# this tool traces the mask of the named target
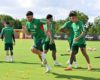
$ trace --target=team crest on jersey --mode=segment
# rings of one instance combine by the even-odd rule
[[[77,26],[78,31],[79,30],[79,26]]]
[[[36,25],[34,25],[34,29],[36,29]]]

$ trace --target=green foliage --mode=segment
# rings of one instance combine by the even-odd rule
[[[12,17],[8,15],[0,15],[0,31],[1,33],[1,29],[4,27],[3,24],[4,21],[9,21],[11,26],[15,29],[21,29],[22,27],[22,22],[21,24],[20,20],[16,19],[18,20],[16,20]]]
[[[14,28],[15,29],[21,29],[23,24],[24,25],[25,25],[27,20],[23,18],[21,21],[17,19],[15,19],[8,15],[0,15],[0,32],[3,27],[3,23],[2,25],[3,21],[10,21],[10,23]],[[87,29],[88,29],[88,30],[87,34],[94,35],[100,35],[100,16],[99,16],[94,19],[94,23],[91,23],[91,25],[89,25]],[[59,29],[65,22],[69,20],[69,16],[68,18],[67,16],[65,20],[60,20],[54,21],[55,25],[56,32],[59,33],[60,33],[59,30]],[[76,10],[76,11],[78,15],[79,20],[81,20],[85,25],[88,21],[88,16],[82,12]]]

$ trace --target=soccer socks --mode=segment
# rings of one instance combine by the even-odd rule
[[[13,62],[13,53],[14,52],[10,51],[11,55],[9,55],[9,51],[7,49],[6,54],[6,61],[9,62]]]
[[[47,64],[45,65],[46,67],[46,73],[51,71],[51,67]]]
[[[46,57],[44,56],[46,56],[44,52],[43,53],[42,51],[41,56],[43,63],[46,59]]]

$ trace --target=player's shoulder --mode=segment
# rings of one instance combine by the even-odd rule
[[[34,22],[40,22],[40,19],[34,18]]]
[[[66,21],[67,26],[68,25],[72,24],[72,22],[70,21]]]
[[[8,27],[4,27],[4,28],[1,29],[3,30],[8,29],[6,28]]]
[[[79,20],[78,23],[82,25],[83,25],[83,21]]]

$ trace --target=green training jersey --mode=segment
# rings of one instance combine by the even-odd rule
[[[2,29],[1,34],[2,36],[3,34],[5,43],[13,43],[13,37],[12,36],[14,35],[14,31],[12,27],[8,25]]]
[[[71,21],[67,21],[61,28],[62,29],[68,29],[68,30],[70,34],[68,36],[68,40],[70,44],[73,40],[74,36],[73,28],[72,27],[72,22]]]
[[[74,32],[74,38],[76,38],[81,35],[81,33],[85,31],[84,26],[84,24],[80,21],[75,22],[77,23],[72,23],[72,27]],[[85,44],[85,36],[82,37],[76,42],[73,41],[73,44]]]
[[[26,24],[26,28],[29,33],[31,33],[35,43],[39,40],[42,39],[43,39],[47,36],[45,34],[41,29],[41,25],[43,25],[45,23],[43,22],[39,19],[33,19],[32,22],[27,22]]]
[[[52,38],[54,38],[55,32],[55,27],[53,22],[51,22],[50,26],[48,26],[51,32],[52,36]],[[48,28],[47,29],[47,24],[45,24],[43,25],[44,29],[45,34],[46,33]],[[47,35],[45,42],[46,41],[50,41],[50,40]]]

